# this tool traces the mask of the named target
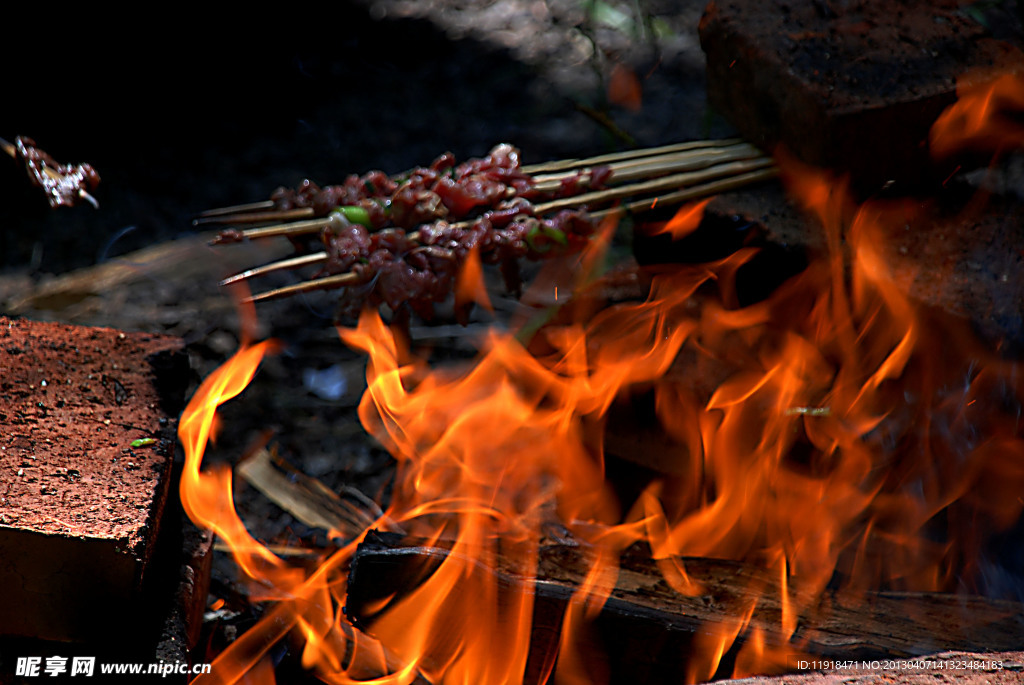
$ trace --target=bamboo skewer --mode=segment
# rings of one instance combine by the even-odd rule
[[[652,178],[669,174],[695,171],[734,161],[755,160],[766,159],[760,151],[746,145],[729,148],[716,149],[705,154],[688,156],[684,158],[666,157],[655,157],[640,159],[609,166],[613,174],[609,183],[614,184]],[[553,177],[543,176],[534,177],[534,188],[542,192],[556,191],[566,177],[562,175]],[[584,187],[588,184],[589,178],[584,175],[579,185]],[[585,173],[590,172],[594,167],[585,167],[581,171]]]
[[[328,217],[314,219],[241,230],[241,236],[245,239],[256,239],[287,236],[298,236],[317,233],[331,222]]]
[[[673,206],[699,198],[707,197],[776,178],[778,174],[778,169],[774,167],[766,167],[710,182],[702,185],[685,188],[649,199],[635,200],[620,206],[590,213],[591,218],[598,220],[612,214],[635,214],[653,210],[657,206]]]
[[[314,279],[260,293],[247,298],[243,301],[255,303],[288,297],[303,293],[344,287],[356,284],[360,280],[356,274],[350,272],[341,274]]]
[[[533,165],[522,166],[522,172],[532,175],[588,166],[594,166],[632,159],[660,155],[726,147],[742,143],[742,139],[734,138],[721,140],[701,141],[694,141],[638,150],[632,150],[595,156],[589,158],[562,160]]]
[[[244,224],[265,223],[269,221],[285,221],[293,219],[306,219],[315,215],[312,207],[304,207],[292,209],[261,212],[251,212],[236,214],[219,214],[202,216],[193,220],[194,225],[211,223],[232,224]],[[230,208],[222,208],[208,211],[219,212]]]
[[[265,275],[279,271],[300,268],[304,266],[316,265],[325,262],[329,256],[325,251],[293,257],[259,267],[255,267],[226,278],[219,283],[222,287],[233,283]]]
[[[0,147],[2,147],[5,153],[7,153],[12,159],[16,159],[17,155],[17,151],[15,146],[7,140],[0,138]]]
[[[214,217],[221,217],[228,215],[239,213],[248,213],[268,210],[272,210],[275,206],[273,200],[266,200],[264,201],[254,202],[207,210],[200,213],[198,218],[202,219]]]
[[[618,186],[607,189],[559,199],[536,205],[534,210],[538,214],[543,214],[570,207],[595,204],[601,204],[636,195],[660,192],[682,187],[687,187],[771,166],[773,162],[768,158],[757,159],[718,165],[699,171],[680,173],[626,186]]]

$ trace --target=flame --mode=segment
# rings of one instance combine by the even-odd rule
[[[489,312],[493,313],[493,307],[488,296],[484,281],[479,249],[475,247],[468,253],[456,280],[455,291],[455,306],[457,311],[467,309],[472,303],[476,303]]]
[[[267,565],[276,570],[285,570],[279,559],[249,535],[242,522],[235,514],[230,469],[218,468],[202,473],[200,467],[206,444],[213,436],[217,407],[242,392],[254,376],[260,360],[273,343],[265,342],[256,345],[242,348],[225,364],[208,377],[193,396],[179,424],[178,434],[186,453],[186,460],[180,483],[181,500],[188,517],[199,526],[211,529],[235,551],[238,562],[250,577],[258,577]]]
[[[826,248],[808,267],[761,301],[746,302],[735,281],[756,253],[747,247],[718,262],[657,271],[645,300],[604,307],[567,307],[524,345],[514,334],[491,331],[471,366],[436,369],[412,357],[376,312],[364,312],[355,329],[339,329],[341,340],[368,355],[367,389],[358,408],[361,423],[399,462],[391,503],[381,523],[448,551],[415,589],[379,600],[357,629],[346,618],[347,570],[359,539],[335,552],[313,571],[291,568],[248,534],[232,508],[230,471],[199,468],[218,405],[241,392],[271,344],[246,346],[201,386],[182,418],[180,434],[187,455],[181,495],[190,518],[222,535],[270,609],[260,623],[225,650],[201,682],[235,683],[247,676],[273,682],[266,653],[289,633],[302,647],[302,664],[327,683],[412,683],[520,683],[529,671],[539,682],[590,683],[609,679],[612,656],[596,653],[595,625],[619,581],[622,552],[638,541],[647,545],[666,585],[686,597],[703,593],[705,580],[688,567],[685,556],[734,560],[756,570],[731,614],[697,632],[682,678],[692,683],[732,673],[738,676],[784,670],[806,645],[799,626],[813,622],[828,587],[854,598],[869,590],[952,590],[978,583],[987,535],[1012,527],[1022,515],[1024,483],[1024,377],[1019,366],[976,344],[960,323],[918,307],[902,287],[910,275],[894,270],[890,235],[927,220],[927,209],[910,202],[852,202],[843,182],[779,156],[787,188],[824,230]],[[673,475],[655,479],[633,499],[624,498],[605,477],[605,429],[611,413],[642,391],[652,393]],[[544,536],[552,529],[565,531],[585,551],[586,571],[568,601],[549,651],[535,652],[536,577]],[[588,274],[595,270],[615,225],[610,222],[578,265]],[[687,207],[669,224],[691,231],[704,209],[700,204]],[[461,279],[480,284],[468,266]]]
[[[933,125],[930,134],[930,149],[934,157],[943,158],[965,149],[992,152],[1024,146],[1024,126],[1019,119],[1024,111],[1024,75],[1013,73],[1005,73],[993,79],[981,75],[969,76],[959,80],[957,88],[958,101],[943,112]]]
[[[671,219],[661,226],[657,227],[650,231],[651,236],[667,233],[675,240],[681,239],[688,235],[698,228],[703,218],[706,207],[713,197],[682,206]]]

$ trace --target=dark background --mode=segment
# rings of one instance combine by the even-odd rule
[[[4,45],[2,67],[7,96],[0,112],[0,137],[28,136],[62,163],[91,162],[103,180],[95,194],[102,207],[49,210],[39,193],[28,188],[21,169],[0,159],[0,268],[29,268],[32,273],[60,273],[193,231],[190,218],[202,209],[263,199],[279,184],[294,185],[307,176],[324,185],[376,167],[394,173],[450,150],[460,159],[482,155],[498,141],[519,145],[527,162],[622,148],[627,142],[580,111],[580,106],[604,113],[643,146],[724,133],[728,127],[707,115],[696,27],[703,3],[603,3],[553,2],[343,2],[324,8],[278,8],[269,13],[248,11],[218,18],[182,12],[144,19],[65,15],[25,19],[21,39]],[[606,103],[608,73],[616,63],[634,68],[644,87],[644,109],[637,113]]]

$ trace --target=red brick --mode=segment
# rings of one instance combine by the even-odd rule
[[[180,391],[187,367],[179,340],[168,337],[0,318],[0,560],[0,585],[5,591],[0,614],[0,635],[20,635],[55,640],[95,639],[97,622],[108,612],[138,598],[168,492],[174,441],[174,421],[167,416],[180,408]],[[156,444],[132,448],[131,442],[143,438],[156,438]]]
[[[941,111],[955,100],[956,79],[970,70],[1024,69],[1024,57],[1019,46],[995,38],[953,0],[894,3],[872,0],[855,3],[778,0],[714,0],[708,7],[700,25],[701,43],[707,57],[708,96],[711,104],[754,144],[770,149],[781,143],[807,163],[851,172],[858,186],[869,191],[890,180],[913,186],[933,176],[941,180],[943,169],[927,174],[929,160],[925,143],[930,126]]]

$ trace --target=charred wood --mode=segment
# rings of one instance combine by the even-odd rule
[[[596,621],[594,634],[607,658],[612,682],[678,682],[696,646],[697,638],[736,623],[751,605],[757,605],[749,624],[722,663],[718,675],[729,676],[735,653],[752,627],[761,630],[769,646],[784,647],[786,642],[780,631],[782,609],[778,579],[765,569],[735,561],[693,558],[679,559],[689,576],[703,588],[698,596],[686,596],[668,587],[645,545],[634,545],[622,556],[617,583]],[[829,590],[811,605],[812,609],[801,616],[791,642],[794,664],[801,654],[834,659],[868,659],[918,656],[944,650],[1011,650],[1024,642],[1024,607],[1018,603],[938,593],[876,592],[857,598]],[[355,624],[372,635],[374,619],[430,576],[448,555],[447,549],[390,533],[371,532],[357,550],[350,575],[347,614]],[[590,558],[585,547],[553,542],[541,546],[536,577],[525,577],[515,560],[499,556],[497,563],[488,569],[503,589],[536,593],[526,682],[536,682],[543,662],[556,651],[566,605],[585,579]]]

